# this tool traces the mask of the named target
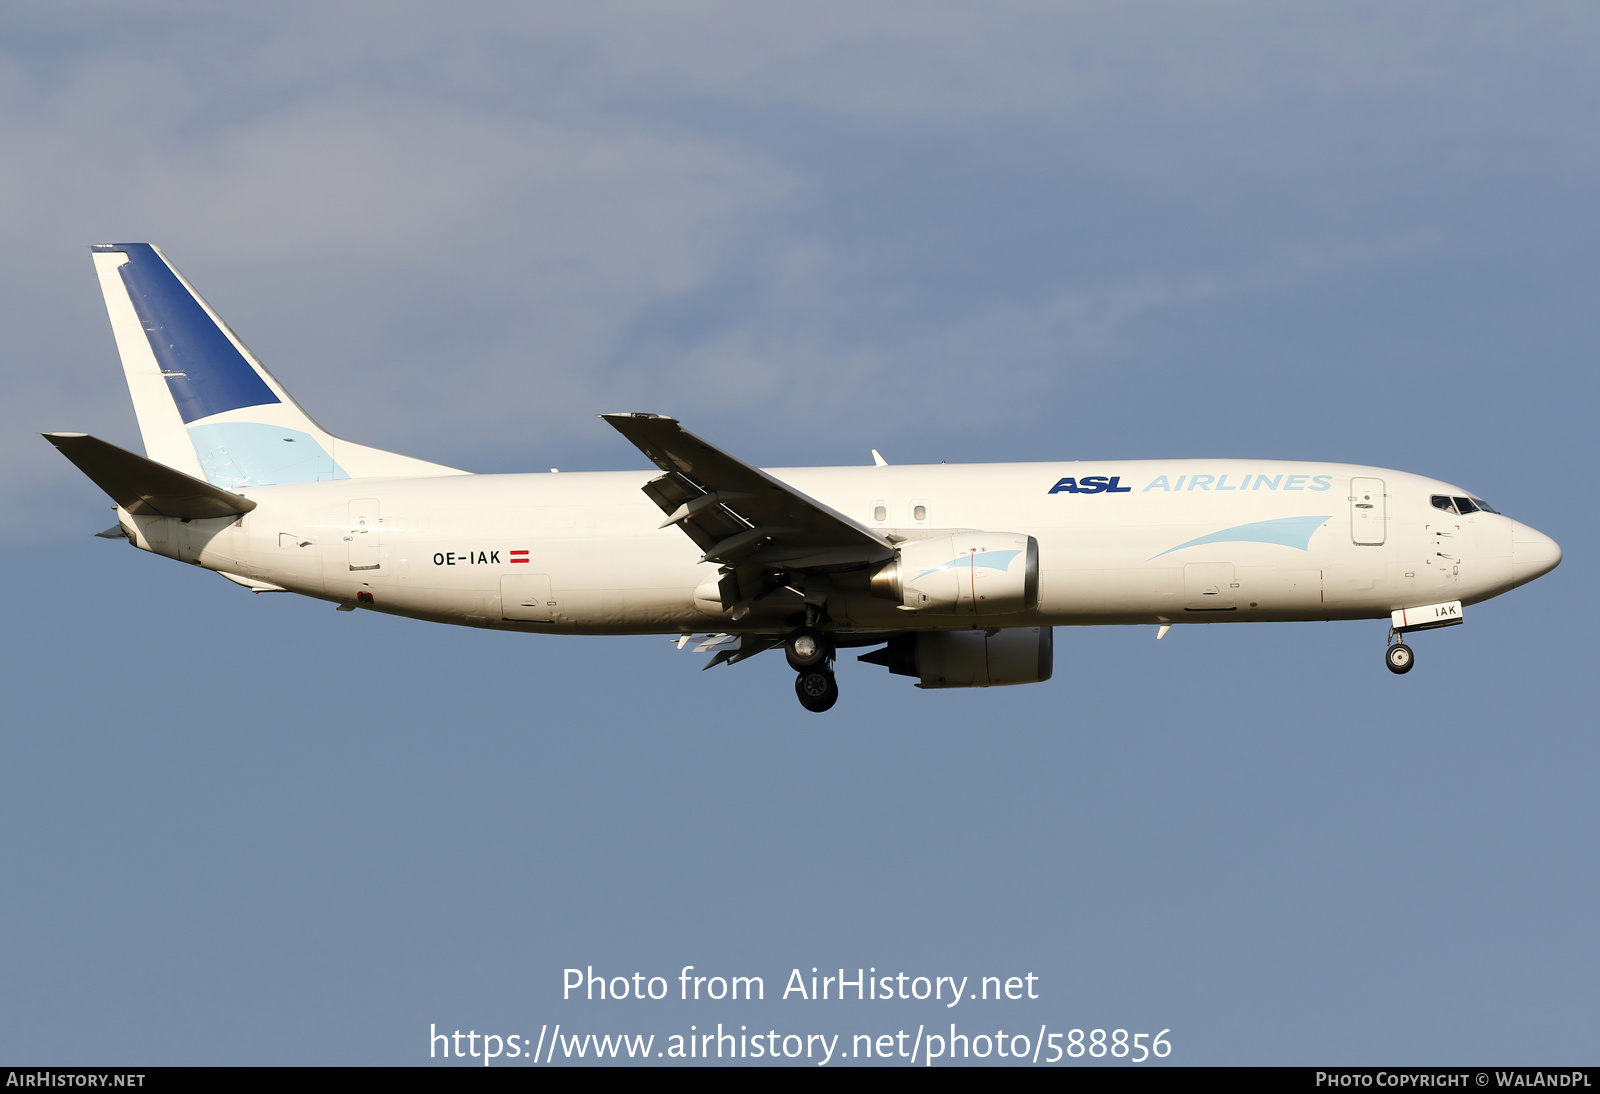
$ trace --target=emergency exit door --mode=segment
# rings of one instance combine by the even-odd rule
[[[1353,478],[1351,482],[1350,503],[1352,542],[1357,545],[1383,545],[1386,540],[1386,499],[1383,480],[1374,478]]]

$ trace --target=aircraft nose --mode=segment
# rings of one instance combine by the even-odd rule
[[[1520,585],[1543,575],[1556,567],[1562,559],[1562,549],[1553,539],[1522,523],[1513,521],[1512,554],[1514,582]]]

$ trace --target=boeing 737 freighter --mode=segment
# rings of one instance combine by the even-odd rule
[[[1054,626],[1172,624],[1387,618],[1386,665],[1397,674],[1414,665],[1405,634],[1462,623],[1464,607],[1508,591],[1555,568],[1562,552],[1552,539],[1498,512],[1468,490],[1419,475],[1360,465],[1225,459],[967,465],[889,466],[875,451],[873,466],[759,470],[697,437],[672,418],[647,412],[602,415],[655,466],[654,471],[480,475],[336,439],[316,424],[155,246],[121,243],[91,248],[145,448],[143,457],[79,432],[45,436],[116,502],[118,525],[98,534],[213,571],[255,592],[292,592],[358,609],[498,630],[569,634],[668,634],[729,664],[781,646],[806,710],[827,711],[839,695],[833,666],[839,649],[880,647],[857,658],[937,689],[1013,685],[1050,679]]]

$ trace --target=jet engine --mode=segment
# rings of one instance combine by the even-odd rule
[[[980,615],[1005,614],[1036,609],[1038,601],[1039,571],[1037,543],[1033,537],[1010,533],[965,532],[906,542],[898,548],[897,557],[875,567],[870,580],[873,595],[896,602],[903,610],[945,614]]]
[[[1046,681],[1051,677],[1053,666],[1053,633],[1051,627],[1021,627],[1005,629],[914,632],[893,637],[886,648],[860,657],[860,661],[887,666],[891,673],[918,677],[920,688],[948,688],[1002,686]]]

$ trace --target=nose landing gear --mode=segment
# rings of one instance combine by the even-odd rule
[[[1464,622],[1461,601],[1447,602],[1391,611],[1391,624],[1386,652],[1386,665],[1391,672],[1400,675],[1409,672],[1415,663],[1414,653],[1403,641],[1404,636],[1415,632],[1459,625]]]
[[[1410,647],[1403,643],[1395,642],[1387,647],[1385,658],[1388,669],[1397,675],[1408,673],[1415,663],[1414,655]]]

